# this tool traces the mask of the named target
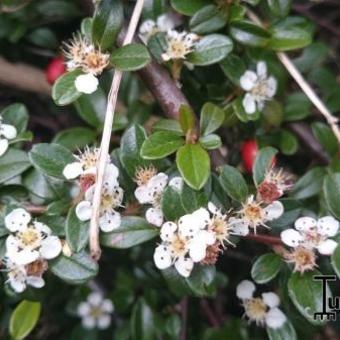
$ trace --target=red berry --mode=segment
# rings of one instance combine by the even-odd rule
[[[253,166],[258,150],[258,146],[256,140],[252,139],[251,140],[247,140],[242,144],[241,153],[243,164],[244,167],[247,172],[251,174]]]
[[[52,85],[60,76],[66,72],[66,68],[64,63],[64,59],[62,57],[58,56],[58,57],[53,58],[47,66],[45,70],[45,75],[48,82]]]

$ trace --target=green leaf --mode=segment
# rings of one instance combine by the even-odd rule
[[[24,300],[19,304],[17,306],[11,316],[9,324],[9,330],[10,334],[14,340],[20,340],[26,338],[36,325],[39,319],[41,310],[41,306],[40,302],[34,302],[32,301]]]
[[[292,1],[293,0],[267,0],[267,2],[269,9],[271,13],[272,14],[277,17],[284,17],[288,15],[289,13]]]
[[[245,110],[243,104],[243,99],[240,95],[238,98],[234,100],[231,104],[232,109],[234,113],[241,122],[245,122],[254,121],[260,118],[260,111],[257,110],[257,111],[252,114],[248,114]]]
[[[340,173],[333,173],[335,174],[330,174],[325,177],[324,180],[323,187],[323,191],[328,208],[337,219],[340,219]]]
[[[82,74],[82,70],[77,69],[66,73],[61,76],[57,80],[54,84],[52,90],[52,97],[54,101],[57,105],[64,106],[70,104],[80,97],[82,94],[76,89],[75,85],[75,81],[78,76]]]
[[[291,196],[297,199],[305,199],[319,194],[322,189],[323,180],[326,173],[324,168],[319,167],[315,167],[307,172],[296,182],[292,191],[291,192]]]
[[[181,147],[178,151],[176,157],[176,163],[179,170],[184,180],[188,185],[194,189],[198,190],[202,188],[207,181],[209,177],[210,173],[210,158],[208,154],[200,145],[194,144],[188,144]]]
[[[102,233],[100,240],[102,245],[107,247],[114,248],[122,249],[129,248],[134,246],[145,242],[159,235],[159,229],[156,228],[147,223],[145,219],[138,217],[134,217],[131,216],[127,217],[123,217],[121,223],[120,227],[111,232],[107,233]]]
[[[182,136],[184,135],[180,124],[178,120],[170,119],[161,119],[157,121],[152,127],[153,132],[160,131],[166,131],[175,133]]]
[[[27,155],[26,152],[19,150],[10,148],[4,155],[0,157],[0,182],[1,184],[19,175],[29,168],[31,164]]]
[[[240,86],[240,80],[241,76],[245,73],[247,69],[245,63],[242,58],[235,54],[229,54],[226,58],[222,60],[219,64],[223,72],[230,81],[235,85]]]
[[[221,109],[216,105],[208,102],[203,106],[201,110],[200,125],[201,135],[205,136],[217,130],[222,124],[225,116],[223,110]]]
[[[98,44],[102,50],[112,49],[114,47],[114,43],[123,24],[124,17],[122,1],[118,0],[101,0],[95,11],[92,27],[92,36],[93,42]]]
[[[163,158],[175,152],[178,148],[184,144],[184,139],[176,133],[172,132],[159,131],[161,132],[156,132],[149,136],[144,142],[141,148],[141,156],[146,159],[158,159]]]
[[[151,60],[150,54],[145,46],[141,44],[129,44],[115,50],[111,55],[111,62],[114,67],[122,71],[133,71],[138,70],[146,66]]]
[[[210,134],[199,138],[199,140],[200,144],[204,149],[211,150],[218,148],[222,146],[222,141],[219,135],[215,134]]]
[[[61,255],[57,258],[49,261],[49,267],[53,273],[61,279],[65,281],[70,284],[82,284],[88,281],[97,275],[98,270],[98,266],[97,262],[92,259],[89,254],[84,251],[74,254],[70,257],[68,257]]]
[[[285,320],[287,321],[279,328],[275,328],[275,329],[268,327],[266,329],[269,340],[288,340],[286,339],[293,340],[298,340],[297,335],[295,330],[292,324],[289,320]]]
[[[325,150],[332,156],[336,154],[336,153],[339,149],[338,143],[336,138],[329,126],[324,123],[320,122],[315,122],[311,124],[313,133]]]
[[[242,175],[237,169],[233,167],[228,165],[224,165],[221,169],[221,173],[219,177],[219,180],[222,187],[227,193],[231,198],[239,202],[244,202],[248,195],[248,188],[246,183]]]
[[[240,43],[248,46],[257,47],[265,47],[268,43],[271,36],[269,32],[268,32],[263,28],[251,22],[247,21],[236,21],[231,24],[230,29],[230,33],[233,38]]]
[[[282,264],[282,260],[280,256],[273,253],[270,253],[259,256],[253,265],[251,271],[251,275],[254,281],[259,284],[264,284],[270,281],[276,277],[280,270]]]
[[[212,34],[203,37],[197,44],[194,51],[187,55],[187,61],[195,65],[204,66],[210,65],[218,62],[225,58],[233,49],[233,44],[232,40],[228,37],[224,35],[218,34]]]
[[[161,203],[162,210],[167,221],[176,221],[182,216],[186,214],[186,212],[182,204],[181,199],[180,193],[175,189],[171,187],[167,187],[163,192],[162,196]]]
[[[178,12],[182,14],[190,16],[197,12],[199,10],[206,5],[210,4],[210,0],[171,0],[171,6]]]
[[[132,311],[130,324],[131,328],[131,340],[139,340],[141,339],[146,340],[151,340],[155,339],[155,324],[154,315],[149,305],[148,305],[142,296],[135,304]]]
[[[208,204],[208,199],[209,193],[206,192],[205,188],[199,191],[195,190],[194,190],[188,186],[189,185],[184,184],[181,191],[181,200],[180,204],[185,208],[186,213],[191,213],[194,211],[199,209],[200,207],[205,206]],[[209,182],[208,182],[206,186],[209,186]]]
[[[285,104],[284,111],[284,121],[292,121],[301,120],[309,116],[311,111],[311,103],[307,96],[302,92],[295,92],[291,94],[290,94],[287,99]]]
[[[286,130],[282,129],[280,133],[279,142],[279,147],[283,154],[288,155],[292,155],[296,153],[298,149],[299,145],[297,138],[293,134]]]
[[[312,37],[310,32],[306,28],[299,25],[294,25],[289,18],[275,24],[270,30],[272,36],[269,42],[268,47],[275,50],[284,51],[302,48],[308,45],[312,42]]]
[[[88,128],[82,127],[77,127],[73,128],[70,128],[62,131],[56,134],[52,142],[63,146],[71,151],[73,151],[81,149],[88,145],[92,144],[96,140],[96,135],[94,131]]]
[[[266,171],[272,166],[273,162],[273,160],[278,151],[277,149],[270,147],[267,147],[260,149],[256,155],[256,156],[253,167],[253,179],[256,186],[263,182],[265,175]]]
[[[18,134],[22,133],[23,132],[27,129],[27,127],[29,116],[27,109],[24,105],[19,103],[15,103],[6,107],[2,110],[0,114],[3,119],[3,123],[8,124],[15,126],[16,129]]]
[[[338,245],[334,251],[331,257],[331,263],[334,270],[338,277],[339,279],[340,277],[340,248],[339,243]]]
[[[74,162],[74,157],[70,151],[64,147],[57,144],[52,144],[43,143],[39,144],[35,144],[29,153],[29,157],[31,161],[35,168],[42,172],[43,174],[61,179],[65,179],[63,175],[63,170],[65,166],[69,163]]]
[[[210,5],[203,7],[195,13],[193,17],[190,19],[189,23],[190,31],[194,32],[198,34],[204,34],[211,33],[217,31],[225,26],[227,22],[227,16],[214,5]]]
[[[186,105],[181,105],[179,111],[179,122],[183,132],[186,134],[189,130],[192,130],[195,126],[195,117],[194,113],[190,107]]]
[[[314,276],[322,274],[316,270],[307,272],[302,275],[298,272],[292,274],[288,282],[288,293],[291,300],[300,313],[313,325],[319,325],[323,323],[322,321],[314,319],[314,313],[323,311],[323,302],[322,281],[314,281]],[[327,284],[327,297],[332,297],[331,292]]]
[[[77,253],[81,251],[86,246],[88,241],[89,227],[89,223],[87,222],[80,221],[76,215],[75,211],[75,207],[72,207],[69,211],[66,220],[65,230],[67,243],[68,243],[72,251]]]
[[[46,177],[40,172],[33,168],[26,173],[25,174],[23,178],[23,183],[28,190],[35,195],[41,198],[48,200],[52,200],[58,197]]]

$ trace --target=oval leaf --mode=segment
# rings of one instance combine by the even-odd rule
[[[201,134],[204,136],[208,135],[218,129],[222,124],[225,116],[223,110],[221,109],[216,105],[212,103],[206,103],[202,108],[201,112],[200,121],[200,126]]]
[[[281,257],[276,254],[271,253],[265,254],[260,256],[255,262],[252,267],[251,271],[251,275],[254,281],[259,284],[263,284],[268,282],[275,278],[279,271],[281,267],[282,261]]]
[[[339,278],[340,278],[340,248],[339,243],[337,247],[335,250],[332,255],[331,259],[331,263],[334,270]]]
[[[323,190],[325,198],[327,205],[334,216],[338,219],[340,219],[340,173],[335,173],[333,174],[328,175],[324,178],[323,189]]]
[[[287,321],[279,328],[275,328],[275,329],[267,327],[266,329],[269,340],[287,340],[287,339],[291,340],[295,340],[297,339],[297,335],[295,330],[293,326],[289,320],[285,320]]]
[[[270,167],[272,166],[273,162],[273,160],[278,151],[274,148],[270,147],[266,147],[261,149],[257,153],[253,167],[253,179],[256,186],[258,186],[264,180],[265,174]]]

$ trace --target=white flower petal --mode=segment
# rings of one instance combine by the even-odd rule
[[[22,293],[26,288],[26,286],[25,277],[21,275],[22,276],[10,278],[8,281],[13,290],[18,293]]]
[[[9,144],[7,139],[0,139],[0,156],[4,155],[8,148]]]
[[[154,176],[148,181],[147,186],[151,191],[162,192],[166,186],[168,181],[168,176],[164,173],[158,173],[158,174]]]
[[[41,245],[40,252],[43,258],[48,259],[52,259],[56,257],[60,254],[62,250],[62,246],[61,242],[57,236],[50,236],[41,241]]]
[[[275,219],[277,219],[284,213],[284,209],[283,204],[279,201],[275,201],[269,205],[265,208],[264,207],[264,211],[266,215],[266,220],[271,221]]]
[[[161,208],[156,208],[150,207],[152,208],[147,209],[146,214],[146,219],[149,223],[159,227],[162,225],[163,221],[163,213]]]
[[[197,224],[199,229],[203,229],[206,228],[210,221],[210,214],[208,210],[204,208],[201,208],[195,211],[191,214],[193,222]]]
[[[242,76],[240,79],[240,84],[243,90],[248,91],[252,90],[256,84],[258,78],[255,72],[248,70],[242,75]]]
[[[32,276],[28,276],[26,281],[28,285],[29,285],[36,288],[42,288],[45,284],[45,282],[43,278],[42,277]]]
[[[257,63],[257,75],[260,77],[258,78],[265,79],[267,76],[267,66],[265,62],[263,61],[261,61]]]
[[[87,221],[91,219],[92,211],[92,206],[91,202],[87,201],[81,201],[76,207],[75,213],[79,220],[83,221]]]
[[[111,163],[106,166],[105,171],[103,185],[104,188],[109,191],[113,191],[115,188],[119,186],[118,180],[119,172],[118,168],[113,164]]]
[[[92,306],[100,306],[103,300],[103,297],[101,293],[97,292],[92,292],[88,295],[87,300]]]
[[[184,277],[189,277],[193,268],[194,264],[192,260],[188,258],[180,257],[175,263],[174,265],[179,274]]]
[[[169,186],[174,188],[180,191],[182,190],[184,182],[182,178],[183,177],[177,176],[175,177],[173,177],[169,182]]]
[[[99,221],[99,225],[100,229],[104,232],[110,232],[120,227],[121,221],[121,217],[120,213],[116,212],[117,211],[113,211],[111,212],[105,213],[104,215],[100,217]]]
[[[99,329],[106,329],[110,326],[111,322],[111,318],[110,315],[105,314],[101,316],[100,316],[97,321],[97,325]]]
[[[273,292],[268,292],[266,293],[262,293],[262,298],[264,302],[268,307],[273,308],[279,306],[280,302],[280,299],[278,295]]]
[[[287,319],[284,313],[278,308],[271,308],[266,315],[266,325],[269,327],[274,329],[282,327],[284,323],[285,323]]]
[[[95,328],[96,324],[96,319],[91,316],[87,316],[82,318],[82,323],[83,327],[87,329],[91,329]]]
[[[76,90],[82,93],[89,94],[90,94],[96,91],[100,82],[98,80],[93,74],[90,73],[86,74],[80,75],[76,78],[75,83]]]
[[[160,236],[163,241],[170,241],[174,235],[174,234],[177,229],[177,225],[173,222],[165,222],[162,226],[160,232]]]
[[[66,179],[71,180],[69,179],[74,179],[81,175],[83,172],[83,168],[81,163],[79,162],[75,162],[67,164],[63,170],[63,174]]]
[[[247,280],[243,280],[237,285],[236,292],[237,297],[242,300],[248,299],[252,298],[256,288],[255,284],[251,281]]]
[[[108,299],[105,299],[102,303],[101,308],[102,306],[102,310],[108,313],[112,313],[114,309],[114,307],[112,301]]]
[[[208,202],[208,210],[213,214],[219,213],[218,212],[219,210],[214,203],[210,202]]]
[[[25,230],[27,226],[31,219],[31,215],[25,210],[21,208],[19,208],[11,211],[5,218],[5,224],[6,228],[13,232]]]
[[[1,124],[0,129],[0,134],[4,136],[6,138],[11,140],[12,139],[16,138],[17,134],[17,131],[15,127],[11,125],[7,124]]]
[[[142,185],[142,186],[137,187],[134,193],[136,198],[140,204],[144,204],[151,203],[153,199],[153,197],[149,189],[146,185]]]
[[[7,252],[7,256],[14,262],[19,265],[25,265],[31,263],[35,261],[39,258],[40,255],[38,251],[33,250],[33,251],[28,249],[24,249],[19,251],[11,253],[12,252]]]
[[[229,222],[232,228],[232,234],[234,235],[245,236],[249,234],[249,225],[242,220],[242,219],[231,218],[230,217]]]
[[[338,245],[338,244],[336,241],[329,239],[319,244],[317,248],[320,254],[325,255],[332,255],[335,249]]]
[[[338,221],[334,218],[331,216],[327,216],[320,218],[317,222],[317,226],[318,232],[322,235],[328,236],[329,237],[333,237],[338,233],[339,227],[339,221]]]
[[[242,104],[246,113],[249,114],[254,114],[256,111],[256,104],[254,96],[251,94],[247,93],[244,97],[242,101]]]
[[[295,221],[295,228],[299,231],[304,231],[304,232],[312,229],[316,227],[317,226],[317,222],[314,218],[308,217],[301,217]]]
[[[193,242],[191,242],[189,248],[189,255],[191,259],[195,262],[199,262],[203,260],[206,256],[206,244],[195,241]]]
[[[89,314],[91,310],[90,305],[88,302],[82,302],[78,305],[77,310],[77,312],[78,316],[82,316],[81,317],[85,316]]]
[[[267,89],[266,94],[268,98],[269,99],[273,97],[276,93],[277,89],[277,80],[273,77],[269,77],[267,81]]]
[[[176,24],[177,24],[175,16],[170,14],[171,13],[167,13],[162,15],[157,18],[157,25],[160,30],[160,31],[165,32],[170,29],[171,29],[175,28]]]
[[[155,28],[156,24],[153,20],[150,19],[145,21],[140,25],[139,32],[142,36],[147,35]]]
[[[42,223],[37,221],[33,221],[34,228],[39,231],[42,232],[47,235],[51,235],[52,233],[51,229],[46,225]]]
[[[296,247],[304,241],[304,237],[297,231],[293,229],[287,229],[283,231],[280,236],[283,243],[291,247]]]
[[[157,247],[156,248],[154,254],[154,261],[157,268],[161,270],[168,268],[172,265],[172,260],[170,251],[167,246],[161,244]]]

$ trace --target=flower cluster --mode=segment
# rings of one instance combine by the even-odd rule
[[[17,208],[10,212],[5,218],[5,226],[11,233],[6,240],[6,251],[4,263],[5,262],[8,279],[7,281],[14,290],[19,293],[25,290],[27,285],[39,288],[44,287],[43,273],[48,269],[47,261],[58,256],[62,249],[62,244],[58,237],[52,235],[51,229],[46,225],[37,221],[32,221],[31,215],[25,210],[21,208]]]
[[[157,169],[151,165],[152,166],[137,169],[135,177],[135,181],[137,185],[135,192],[135,196],[140,204],[148,204],[152,206],[146,210],[146,214],[145,216],[148,222],[155,225],[159,227],[163,224],[164,216],[161,207],[161,200],[163,192],[167,185],[177,188],[179,190],[181,190],[183,183],[182,177],[175,177],[170,180],[166,174],[161,172],[157,174]]]
[[[17,135],[17,131],[15,127],[9,124],[4,124],[3,121],[2,117],[0,115],[0,158],[3,154],[4,155],[8,148],[9,144],[9,140],[15,139]]]
[[[88,329],[92,329],[96,328],[101,329],[106,329],[110,326],[111,322],[111,315],[114,309],[112,302],[108,299],[104,299],[102,295],[98,292],[91,292],[88,296],[86,301],[80,303],[77,310],[78,316],[82,318],[82,324],[84,328]]]
[[[240,84],[243,90],[247,92],[243,99],[243,105],[245,110],[247,114],[254,114],[258,110],[263,110],[266,101],[271,100],[275,94],[277,89],[277,83],[276,79],[272,76],[268,77],[267,72],[267,66],[265,62],[261,61],[262,62],[258,62],[256,72],[248,70],[244,73],[240,79]]]
[[[281,234],[281,239],[283,243],[294,249],[290,252],[285,254],[287,262],[294,264],[294,271],[304,273],[302,272],[314,269],[316,265],[316,260],[315,249],[322,255],[332,255],[332,254],[337,246],[337,242],[331,239],[329,239],[337,235],[339,228],[339,222],[331,216],[326,216],[316,220],[310,217],[301,217],[295,221],[295,229],[286,229]]]
[[[95,148],[91,149],[87,147],[84,152],[74,156],[77,161],[67,164],[63,171],[63,173],[66,179],[78,179],[78,182],[80,190],[80,195],[83,199],[76,205],[76,214],[80,221],[89,221],[92,214],[92,202],[95,188],[97,169],[97,163],[99,156],[99,149]],[[121,218],[120,213],[116,210],[122,205],[123,195],[123,190],[119,185],[118,179],[119,171],[117,167],[113,163],[112,165],[110,157],[108,154],[103,184],[99,215],[99,226],[103,232],[109,232],[120,226]]]
[[[280,304],[280,300],[278,295],[273,292],[262,293],[260,297],[254,297],[254,293],[256,289],[256,287],[254,283],[248,280],[244,280],[238,284],[236,291],[236,295],[242,302],[245,311],[245,315],[249,320],[249,322],[255,321],[256,325],[262,326],[266,325],[267,327],[275,329],[279,328],[283,326],[287,319],[285,315],[278,307]]]
[[[78,33],[69,42],[64,44],[64,54],[67,60],[66,65],[68,70],[80,69],[85,73],[78,76],[75,81],[75,86],[78,91],[83,93],[90,94],[97,90],[99,82],[96,76],[100,75],[109,63],[109,54],[104,53],[85,37]]]

